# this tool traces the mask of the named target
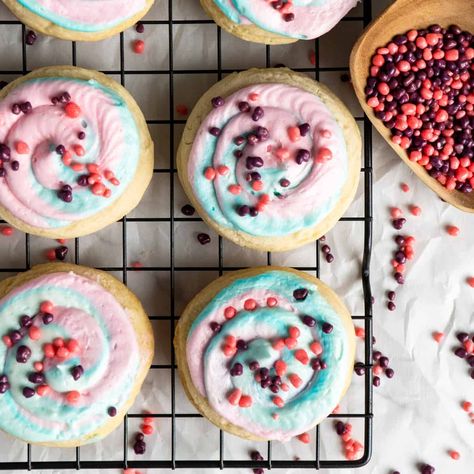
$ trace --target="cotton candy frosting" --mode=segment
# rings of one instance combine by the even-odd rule
[[[293,0],[291,9],[286,7],[282,10],[274,8],[272,0],[214,0],[214,2],[226,16],[235,23],[244,25],[253,24],[269,32],[296,39],[312,39],[322,35],[331,29],[357,4],[357,0]],[[283,5],[288,2],[282,1]],[[289,14],[293,17],[284,16]]]
[[[285,236],[298,231],[316,226],[335,208],[348,174],[348,153],[342,129],[329,109],[317,96],[305,90],[284,84],[257,84],[242,89],[225,98],[223,105],[214,108],[203,120],[194,140],[188,163],[188,174],[195,196],[209,217],[221,226],[255,236]],[[294,142],[290,139],[289,130],[304,124],[309,131]],[[256,216],[242,215],[238,212],[242,205],[261,210]],[[268,131],[268,136],[251,144],[249,137],[257,134],[260,126]],[[316,159],[321,149],[330,150],[332,159],[319,163]],[[263,160],[263,166],[249,168],[248,158],[257,156]],[[256,191],[251,172],[258,172],[262,186]],[[297,157],[300,150],[306,150],[309,160],[299,163]],[[216,177],[210,180],[206,173],[207,167],[216,170]],[[263,116],[256,121],[254,114],[258,106],[263,110]],[[249,111],[242,112],[238,106],[243,102],[249,105]],[[231,192],[236,184],[240,187],[238,195]],[[287,155],[281,156],[280,149],[287,150]],[[213,129],[218,129],[218,137],[212,134]],[[238,137],[245,140],[239,145]]]
[[[216,412],[230,422],[261,438],[285,441],[304,432],[330,413],[338,403],[347,383],[348,362],[352,356],[347,334],[340,317],[314,284],[292,273],[281,271],[270,271],[254,276],[236,280],[218,293],[193,322],[187,338],[187,363],[194,386]],[[269,368],[271,377],[277,375],[274,366],[277,360],[283,360],[287,366],[287,372],[281,378],[283,384],[288,385],[288,391],[281,390],[276,394],[267,388],[263,389],[257,379],[260,370],[251,370],[248,365],[253,361],[258,361],[261,368]],[[245,342],[248,348],[228,357],[223,351],[230,335]],[[250,407],[233,406],[229,401],[229,397],[237,389],[254,400]],[[292,348],[275,349],[275,342],[289,337],[290,328],[296,328],[299,332],[296,346]],[[242,375],[232,377],[230,370],[238,362],[244,367]],[[322,370],[313,370],[312,361],[317,357],[328,366]],[[305,300],[296,300],[294,294],[296,289],[307,289],[308,294]],[[309,355],[309,361],[305,364],[294,356],[301,349]],[[323,352],[317,356],[310,349],[315,341],[320,343]],[[254,310],[244,310],[245,301],[252,299],[258,304]],[[303,316],[311,316],[317,323],[311,328],[303,322]],[[290,382],[292,374],[297,374],[302,382],[297,388]],[[236,314],[230,319],[226,318],[225,309],[229,307],[235,308]],[[284,407],[276,406],[273,399],[278,395],[284,401]],[[322,329],[324,323],[332,325],[332,331],[326,334]],[[269,297],[277,301],[275,306],[268,306]],[[220,331],[215,329],[215,323],[222,325]]]
[[[68,0],[64,1],[58,0],[18,0],[18,3],[32,12],[49,21],[67,29],[83,32],[99,32],[113,27],[129,19],[144,9],[146,5],[146,0]]]
[[[61,272],[42,276],[16,288],[0,301],[0,334],[5,335],[20,327],[20,318],[24,315],[34,316],[38,314],[40,305],[43,301],[50,301],[54,304],[52,324],[44,325],[40,315],[35,317],[33,325],[41,330],[40,340],[32,340],[27,335],[10,349],[0,341],[0,375],[8,377],[10,389],[0,396],[0,429],[29,442],[56,442],[76,440],[93,432],[110,418],[108,410],[112,406],[119,411],[129,398],[136,374],[140,367],[139,348],[127,312],[108,291],[91,279],[72,273]],[[26,398],[23,393],[24,387],[37,388],[27,378],[34,371],[33,362],[44,360],[43,345],[52,342],[55,338],[74,339],[78,342],[79,351],[66,359],[47,359],[44,363],[44,374],[50,390],[47,395]],[[18,363],[16,359],[17,350],[20,345],[28,345],[32,354],[27,363]],[[71,374],[72,368],[80,364],[84,370],[82,377],[75,381]],[[69,403],[66,396],[71,390],[81,393],[77,403]]]
[[[18,86],[0,102],[0,144],[6,145],[11,151],[10,159],[1,163],[5,176],[0,178],[0,204],[16,218],[32,226],[46,229],[62,227],[93,215],[114,203],[123,193],[134,177],[140,157],[140,146],[139,131],[133,115],[122,97],[112,90],[93,80],[58,78],[31,79]],[[78,184],[81,175],[89,175],[88,165],[96,165],[103,183],[111,191],[108,197],[94,194],[87,183]],[[65,103],[52,104],[52,99],[66,92],[70,95],[71,101],[80,107],[80,115],[74,118],[67,116]],[[63,157],[56,150],[60,144],[71,154],[71,161],[83,168],[76,170],[64,164]],[[72,188],[73,201],[66,202],[58,197],[58,192],[65,184]],[[14,114],[12,110],[16,105],[31,102],[31,112]],[[110,171],[117,180],[112,184],[102,176],[105,171]],[[28,146],[28,153],[19,153],[16,146],[20,141]],[[85,154],[77,155],[77,145],[83,148]],[[20,167],[15,171],[11,166],[15,160]],[[86,137],[79,140],[80,132]]]

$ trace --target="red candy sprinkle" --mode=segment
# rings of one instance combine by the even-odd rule
[[[272,344],[273,349],[277,350],[278,351],[282,350],[285,346],[285,342],[283,339],[279,339],[275,341]]]
[[[268,307],[272,307],[276,306],[278,302],[276,298],[272,297],[268,297],[270,298],[267,298],[267,305]]]
[[[298,434],[297,438],[299,441],[305,444],[311,443],[310,442],[310,437],[309,433],[303,433],[299,435]]]
[[[78,353],[79,351],[79,345],[78,341],[74,339],[71,339],[66,342],[66,347],[70,353]]]
[[[59,347],[56,351],[56,357],[58,357],[60,359],[64,359],[68,358],[70,354],[68,349],[65,347]]]
[[[133,51],[137,54],[141,54],[144,52],[145,48],[145,42],[142,40],[135,40],[132,44]]]
[[[54,306],[52,302],[50,301],[45,301],[40,304],[40,311],[44,313],[52,313],[53,311]]]
[[[410,189],[408,185],[409,184],[403,183],[402,182],[400,186],[403,192],[408,192]]]
[[[295,351],[294,355],[297,360],[303,364],[306,365],[309,363],[309,357],[307,353],[304,349],[299,349]]]
[[[41,385],[36,388],[36,393],[41,397],[47,394],[50,390],[50,389],[48,385]]]
[[[231,319],[235,316],[237,312],[235,308],[230,306],[224,309],[224,315],[226,319]]]
[[[69,118],[75,118],[79,117],[81,113],[81,109],[77,104],[73,102],[70,102],[65,105],[64,109],[66,114]],[[64,154],[63,157],[64,159]]]
[[[433,334],[433,338],[436,342],[441,343],[444,338],[444,333],[440,332],[434,332]]]
[[[229,174],[229,170],[230,171],[228,167],[223,165],[221,165],[217,167],[217,171],[220,175],[224,176]]]
[[[257,304],[255,300],[253,299],[248,299],[244,302],[244,306],[245,310],[250,311],[254,311],[257,306]]]
[[[293,349],[297,345],[297,341],[295,338],[289,337],[284,339],[285,346],[289,349]]]
[[[187,106],[182,104],[180,104],[176,106],[176,112],[179,114],[177,115],[186,116],[189,114],[189,110]]]
[[[44,370],[44,366],[42,362],[36,361],[38,362],[34,362],[33,366],[36,372],[42,372]]]
[[[279,359],[274,364],[275,371],[277,375],[281,377],[284,376],[287,370],[287,365],[283,360]]]
[[[355,329],[355,333],[356,337],[363,339],[365,338],[365,330],[361,327],[357,327],[356,325]]]
[[[227,398],[230,404],[234,406],[237,406],[242,396],[242,391],[239,389],[235,389],[229,394]]]
[[[204,171],[204,175],[206,179],[210,180],[214,180],[216,176],[216,172],[213,168],[209,167]]]
[[[13,345],[10,337],[6,335],[4,335],[3,337],[2,335],[2,340],[7,347],[9,348]]]
[[[474,288],[474,277],[468,277],[466,281],[467,281],[468,285],[473,288]]]
[[[411,214],[415,216],[417,216],[421,215],[421,208],[417,206],[411,206],[410,209]]]
[[[242,191],[242,189],[240,185],[236,184],[231,184],[233,185],[229,185],[228,189],[231,194],[235,195],[239,195]]]
[[[242,395],[239,401],[239,407],[243,408],[247,408],[252,406],[253,401],[251,396],[247,395]]]
[[[12,235],[14,231],[12,227],[8,226],[1,226],[0,229],[0,233],[4,236],[10,236]]]
[[[316,162],[319,163],[324,163],[332,159],[333,156],[331,151],[327,148],[323,147],[318,150],[318,152],[316,158]]]
[[[320,355],[323,351],[322,346],[319,342],[315,341],[310,344],[310,349],[312,353],[316,355]]]
[[[43,351],[46,358],[52,358],[55,356],[56,352],[53,345],[48,343],[43,346]]]
[[[292,385],[296,388],[298,388],[302,383],[302,379],[296,374],[290,374],[288,377],[289,380]]]
[[[446,230],[449,235],[454,236],[454,237],[459,235],[460,231],[458,227],[450,225],[446,227]]]
[[[85,155],[85,151],[83,147],[80,145],[77,144],[73,146],[73,149],[76,155],[79,156],[83,156]]]
[[[464,401],[462,404],[462,409],[466,412],[470,412],[470,411],[472,407],[472,403],[468,401]]]
[[[287,130],[290,141],[295,142],[299,141],[301,138],[301,133],[299,127],[295,126],[293,127],[289,127],[288,130]]]
[[[282,398],[278,396],[274,396],[272,400],[274,404],[280,408],[282,408],[285,404]]]
[[[456,451],[452,450],[449,451],[449,456],[454,460],[459,460],[460,458],[460,453]]]
[[[141,429],[142,433],[146,435],[150,435],[153,434],[154,430],[153,426],[150,424],[143,424],[142,426],[141,424]]]
[[[295,326],[293,326],[289,328],[289,335],[293,338],[297,339],[300,335],[300,329]]]
[[[80,393],[77,391],[71,391],[67,393],[66,398],[69,404],[75,404],[79,401],[80,397]]]
[[[15,149],[18,154],[28,154],[30,151],[29,147],[26,143],[22,141],[19,141],[15,143]]]
[[[41,337],[41,331],[38,327],[34,326],[31,326],[29,329],[28,334],[31,340],[39,340]]]

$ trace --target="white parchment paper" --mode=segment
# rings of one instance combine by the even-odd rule
[[[372,265],[372,284],[376,301],[374,312],[376,347],[387,355],[396,374],[392,381],[383,377],[381,387],[375,389],[374,453],[371,463],[359,473],[387,474],[396,469],[403,474],[417,473],[417,462],[429,462],[442,474],[469,474],[473,472],[474,450],[474,425],[460,407],[461,400],[474,399],[473,383],[467,374],[466,364],[452,354],[456,330],[474,330],[474,291],[464,282],[474,271],[474,217],[445,204],[421,184],[374,131],[374,251]],[[190,108],[206,89],[218,79],[216,74],[192,74],[195,69],[215,69],[217,65],[217,31],[214,25],[174,25],[174,70],[186,69],[191,73],[174,75],[175,105],[184,104]],[[362,290],[359,276],[363,243],[363,223],[340,222],[326,237],[337,260],[331,265],[323,264],[321,277],[343,297],[353,314],[363,314]],[[143,36],[130,29],[125,35],[125,69],[130,70],[169,69],[167,24],[147,26]],[[150,266],[169,267],[169,223],[132,222],[127,224],[128,264],[138,261]],[[395,288],[390,265],[394,231],[390,224],[388,208],[397,205],[409,216],[404,232],[416,236],[416,259],[408,264],[406,285],[397,293],[397,310],[392,313],[385,308],[385,291]],[[217,266],[217,237],[201,223],[177,222],[175,226],[175,266]],[[177,459],[218,459],[219,431],[205,419],[181,419],[177,421]],[[147,118],[152,120],[169,119],[169,75],[127,74],[124,83],[140,104]],[[117,223],[92,236],[80,239],[79,258],[82,265],[122,267],[122,223]],[[128,284],[142,300],[151,315],[170,315],[168,271],[151,272],[128,272]],[[350,49],[361,30],[361,22],[343,22],[320,40],[319,64],[323,67],[347,66]],[[170,413],[170,370],[152,370],[132,410],[137,414],[146,409],[158,413]],[[265,47],[243,42],[222,32],[222,68],[265,67]],[[111,71],[120,70],[119,36],[99,43],[77,45],[77,62],[79,66]],[[72,51],[70,42],[41,37],[35,45],[27,48],[27,68],[71,63]],[[131,217],[169,217],[169,174],[157,173],[144,199]],[[17,24],[0,28],[0,70],[21,70],[21,29]],[[181,271],[176,273],[176,315],[196,292],[218,276],[216,272]],[[17,231],[12,237],[0,237],[0,266],[13,269],[25,267],[25,236]],[[290,67],[309,67],[308,57],[314,45],[300,41],[294,45],[271,48],[271,64],[283,63]],[[81,449],[81,460],[122,459],[122,430],[117,430],[104,441]],[[160,418],[155,424],[157,433],[147,439],[149,448],[143,459],[170,459],[170,420]],[[266,264],[266,254],[241,249],[225,240],[223,255],[225,266]],[[356,115],[362,114],[349,83],[340,82],[340,72],[321,72],[321,79],[339,95]],[[314,443],[308,445],[295,441],[285,444],[274,443],[273,459],[313,459]],[[291,266],[316,265],[315,246],[309,245],[296,251],[273,255],[272,263]],[[169,126],[152,124],[150,128],[156,141],[156,168],[169,168]],[[341,445],[329,421],[321,425],[321,459],[343,459]],[[157,343],[156,364],[170,364],[170,325],[168,321],[154,321]],[[250,449],[260,449],[265,456],[266,446],[247,442],[226,434],[224,459],[247,459]],[[26,460],[26,446],[0,433],[0,460],[13,461]],[[343,412],[363,412],[363,379],[354,375],[354,383],[340,407]],[[176,20],[205,18],[197,0],[175,0],[173,4],[173,16]],[[75,450],[32,448],[33,461],[75,460]],[[45,249],[55,246],[50,240],[31,237],[31,264],[43,262]],[[176,411],[180,413],[196,413],[177,382]],[[169,14],[166,1],[158,0],[146,19],[167,20]],[[363,190],[361,186],[357,196],[346,216],[363,216]],[[181,216],[180,207],[187,202],[176,179],[174,206],[176,216]],[[131,51],[130,43],[135,37],[146,41],[146,54],[138,56]],[[202,230],[212,235],[212,243],[202,248],[194,237]],[[450,223],[462,229],[459,238],[450,237],[443,228]],[[413,217],[407,212],[410,204],[418,204],[423,210],[421,217]],[[444,331],[446,341],[437,345],[430,336],[433,331]],[[373,0],[374,15],[388,4],[389,0]],[[362,422],[353,421],[355,437],[361,439],[363,431]],[[459,450],[462,458],[456,462],[446,454],[449,449]],[[0,19],[13,19],[4,7],[0,6]],[[401,193],[400,182],[409,183],[410,193]],[[175,145],[178,141],[183,126],[175,126]],[[138,428],[139,420],[131,419],[130,432]],[[68,260],[73,261],[75,248],[71,245]],[[16,76],[0,74],[0,79],[11,80]],[[350,15],[361,15],[360,5]],[[359,356],[362,361],[363,349],[360,342]],[[133,450],[129,448],[129,458],[134,460]],[[226,472],[252,472],[247,469]]]

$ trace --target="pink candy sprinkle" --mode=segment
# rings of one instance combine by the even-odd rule
[[[276,298],[272,297],[268,297],[270,298],[267,298],[267,302],[266,302],[268,307],[272,307],[276,306],[278,302]]]
[[[319,342],[315,341],[310,344],[310,349],[312,353],[316,355],[320,355],[323,351],[322,345]]]
[[[289,127],[287,131],[290,141],[295,142],[299,141],[301,139],[301,135],[299,127],[293,126],[295,127]]]
[[[283,339],[279,339],[275,341],[272,344],[273,349],[277,350],[278,351],[282,350],[285,346],[285,343]]]
[[[289,380],[292,385],[296,388],[298,388],[302,383],[302,379],[296,374],[290,374],[288,377]]]
[[[227,398],[230,404],[234,406],[237,406],[239,403],[240,399],[242,395],[242,391],[241,390],[237,388],[230,393]]]
[[[2,340],[7,347],[9,348],[13,345],[10,337],[6,335],[4,335],[3,337],[2,335]]]
[[[459,235],[460,231],[458,227],[450,225],[446,227],[446,230],[448,234],[455,237]]]
[[[13,233],[14,232],[12,227],[8,226],[1,226],[0,229],[0,233],[4,236],[11,236]]]
[[[231,184],[233,185],[229,185],[228,189],[231,194],[236,195],[237,195],[241,194],[242,190],[241,186],[237,184]]]
[[[239,401],[239,407],[244,408],[248,408],[252,406],[253,402],[252,397],[248,395],[242,395]]]
[[[221,165],[217,167],[217,171],[220,175],[225,176],[229,174],[229,168],[227,166]]]
[[[318,150],[318,152],[316,158],[316,162],[319,163],[324,163],[332,159],[333,156],[331,151],[327,148],[323,147]]]
[[[245,310],[250,311],[254,311],[257,306],[257,304],[255,300],[253,299],[248,299],[244,302],[244,306]]]
[[[412,215],[417,216],[421,215],[421,208],[417,206],[410,206],[410,211]]]
[[[298,434],[297,438],[299,441],[305,444],[311,443],[310,442],[310,435],[307,433],[303,433],[299,435]]]
[[[437,343],[441,343],[444,338],[444,333],[440,332],[434,332],[433,334],[433,338]]]
[[[53,304],[51,301],[45,301],[40,304],[40,311],[44,313],[52,313],[54,305]]]
[[[289,328],[289,335],[293,338],[297,339],[300,335],[300,329],[295,326],[293,326]]]
[[[403,192],[408,192],[410,189],[408,185],[409,184],[403,183],[402,182],[400,186]]]
[[[248,99],[251,101],[257,101],[259,99],[260,95],[258,93],[254,92],[253,92],[248,95]]]
[[[39,340],[41,337],[41,331],[38,327],[34,326],[31,326],[29,329],[28,334],[30,339],[35,340]]]
[[[276,374],[281,377],[284,376],[287,370],[287,365],[283,360],[279,359],[280,360],[275,361],[274,366]]]
[[[287,160],[290,156],[289,150],[287,148],[283,147],[276,149],[276,156],[281,160]]]
[[[299,349],[295,351],[294,355],[296,359],[304,365],[307,365],[309,362],[309,357],[307,353],[304,349]]]
[[[282,398],[278,396],[274,396],[272,400],[274,404],[280,408],[282,408],[285,404]]]
[[[402,217],[403,213],[401,209],[396,207],[394,207],[390,209],[390,214],[393,219],[397,219]]]
[[[237,312],[235,308],[231,306],[227,307],[226,307],[224,311],[224,315],[226,319],[231,319],[235,316]]]
[[[36,361],[38,362],[34,362],[33,366],[36,371],[38,372],[42,372],[44,370],[44,366],[42,362]]]
[[[30,151],[29,147],[26,143],[22,141],[19,141],[15,143],[15,149],[18,154],[28,154]]]
[[[330,130],[324,129],[322,131],[321,129],[320,135],[324,138],[331,138],[332,136],[332,132]]]
[[[210,180],[214,180],[216,176],[216,172],[213,168],[209,167],[204,171],[204,175],[206,179]]]
[[[292,349],[297,346],[297,341],[296,339],[292,337],[289,337],[284,340],[284,342],[285,344],[288,349]]]
[[[454,460],[459,460],[460,456],[460,453],[456,451],[452,450],[451,450],[448,452],[450,457]]]

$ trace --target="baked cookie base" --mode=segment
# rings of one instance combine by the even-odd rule
[[[299,40],[269,32],[253,24],[243,25],[236,24],[227,17],[216,5],[213,0],[200,0],[203,8],[209,17],[213,19],[215,23],[227,32],[239,38],[247,41],[270,45],[275,45],[290,44]]]
[[[341,400],[351,383],[355,354],[355,343],[354,326],[349,312],[345,306],[333,290],[316,278],[308,274],[287,267],[265,266],[231,272],[214,281],[195,296],[187,306],[181,316],[177,325],[174,340],[174,346],[178,364],[178,370],[183,387],[189,399],[200,413],[219,428],[227,432],[245,439],[255,441],[267,441],[267,439],[261,438],[230,422],[215,411],[209,404],[207,399],[200,394],[193,384],[187,363],[186,349],[189,330],[193,322],[220,291],[228,286],[235,280],[252,277],[268,271],[283,271],[296,274],[312,284],[316,285],[321,295],[335,310],[340,316],[350,345],[348,349],[350,355],[348,364],[345,387],[340,396]],[[314,426],[320,423],[324,418],[315,421]]]
[[[154,156],[154,146],[143,114],[132,96],[119,84],[104,74],[95,71],[72,66],[52,66],[38,69],[12,82],[0,91],[0,100],[4,99],[10,92],[23,83],[34,78],[53,77],[73,78],[85,80],[94,80],[113,91],[123,99],[131,113],[137,125],[140,142],[140,156],[134,178],[119,198],[114,201],[110,206],[99,212],[84,219],[76,221],[65,227],[43,228],[32,226],[13,215],[9,210],[0,205],[0,216],[14,227],[26,233],[53,239],[68,239],[91,234],[119,220],[137,206],[146,190],[153,176]]]
[[[155,0],[147,0],[145,8],[132,17],[120,23],[112,28],[106,30],[95,32],[86,32],[71,30],[60,26],[40,16],[19,4],[17,0],[2,0],[7,7],[17,18],[31,29],[44,35],[50,36],[65,40],[78,41],[98,41],[106,39],[115,35],[127,29],[132,26],[145,16],[152,6]]]
[[[278,252],[292,250],[314,241],[331,229],[337,222],[347,209],[355,196],[360,177],[362,143],[359,129],[355,120],[341,100],[324,85],[313,80],[305,75],[294,72],[287,68],[271,68],[269,69],[252,69],[239,73],[233,73],[210,88],[197,103],[187,121],[177,153],[177,165],[179,178],[186,194],[204,221],[219,234],[241,246],[263,251],[269,251]],[[225,98],[237,91],[248,86],[263,83],[281,83],[300,88],[317,96],[331,111],[343,132],[348,154],[348,164],[347,177],[337,204],[328,215],[315,226],[310,228],[306,228],[285,236],[271,237],[256,236],[217,224],[207,213],[195,196],[193,188],[188,176],[188,162],[195,137],[203,121],[212,110],[211,99],[217,96]]]
[[[35,266],[29,271],[4,280],[0,284],[0,299],[18,287],[44,275],[60,272],[71,272],[90,279],[99,284],[110,293],[128,313],[138,344],[140,360],[140,367],[136,375],[130,397],[120,409],[115,417],[111,417],[101,427],[81,438],[65,441],[60,441],[52,443],[32,443],[44,446],[69,448],[79,446],[97,441],[108,435],[121,424],[126,413],[132,405],[141,388],[152,362],[154,351],[154,341],[153,330],[149,319],[137,297],[124,285],[117,279],[105,272],[82,266],[62,263],[49,263]]]

